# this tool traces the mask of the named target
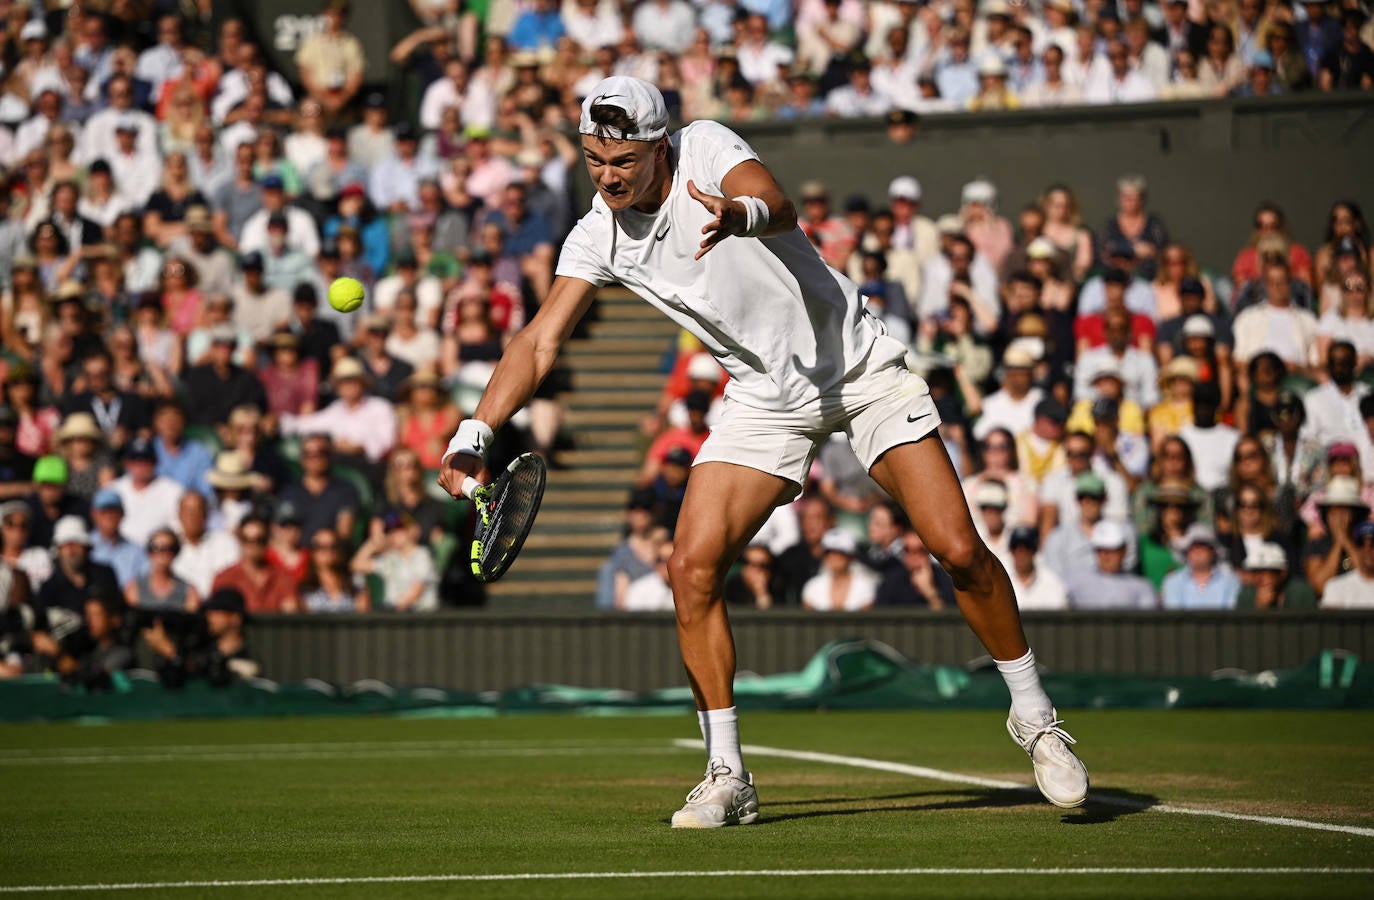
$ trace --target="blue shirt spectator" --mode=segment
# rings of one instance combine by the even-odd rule
[[[1162,587],[1162,605],[1167,610],[1227,610],[1235,608],[1240,588],[1239,578],[1229,568],[1218,565],[1218,552],[1215,534],[1208,526],[1194,523],[1185,533],[1182,540],[1187,565],[1165,577]]]
[[[152,440],[157,456],[157,475],[171,479],[189,490],[194,490],[213,500],[214,494],[206,476],[214,464],[213,453],[198,441],[184,441],[173,450],[159,435]]]
[[[553,49],[564,34],[565,29],[554,2],[550,0],[536,0],[534,7],[517,18],[507,38],[508,45],[515,50],[533,51],[543,49]]]

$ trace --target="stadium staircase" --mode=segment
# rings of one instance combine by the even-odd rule
[[[666,376],[660,372],[662,358],[677,333],[677,327],[654,308],[625,289],[612,286],[598,294],[595,317],[584,336],[568,341],[561,361],[571,375],[571,391],[561,396],[567,411],[565,426],[575,445],[557,456],[562,468],[551,469],[541,511],[519,559],[501,581],[488,588],[490,608],[505,610],[592,609],[598,568],[620,539],[624,505],[641,460],[640,420],[654,408]]]

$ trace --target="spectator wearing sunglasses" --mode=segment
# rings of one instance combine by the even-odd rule
[[[262,613],[295,612],[298,606],[297,582],[290,575],[270,565],[267,556],[269,525],[266,520],[257,516],[249,516],[238,525],[237,535],[240,546],[240,562],[219,573],[214,582],[214,593],[226,588],[233,589],[242,595],[247,613]]]
[[[181,549],[180,541],[170,528],[158,528],[150,537],[146,545],[148,564],[146,573],[129,582],[125,589],[125,599],[130,606],[144,610],[190,612],[199,608],[201,598],[195,588],[173,573],[173,565]]]

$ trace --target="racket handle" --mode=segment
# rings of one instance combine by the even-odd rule
[[[461,486],[462,495],[469,499],[474,499],[476,490],[482,485],[476,479],[471,476],[466,476]]]

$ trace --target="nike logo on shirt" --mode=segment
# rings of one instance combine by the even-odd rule
[[[671,223],[662,229],[662,231],[658,232],[655,236],[655,241],[662,241],[670,230],[671,228]]]

